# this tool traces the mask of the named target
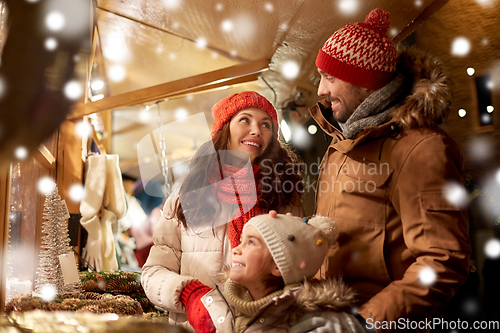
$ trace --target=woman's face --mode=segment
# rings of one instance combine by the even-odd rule
[[[229,126],[230,138],[228,148],[230,150],[237,150],[242,151],[248,154],[252,162],[263,153],[270,143],[273,133],[273,123],[271,118],[267,112],[258,108],[248,108],[239,111],[231,118]]]

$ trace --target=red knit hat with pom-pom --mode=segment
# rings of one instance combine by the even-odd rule
[[[272,119],[274,136],[277,136],[278,130],[277,112],[273,105],[266,98],[254,91],[245,91],[240,93],[234,94],[221,100],[214,105],[212,109],[212,113],[214,118],[214,124],[211,131],[211,138],[213,139],[218,132],[222,129],[223,125],[231,119],[231,117],[241,110],[249,108],[258,108],[267,112]]]
[[[336,31],[324,44],[318,54],[315,65],[321,70],[341,80],[373,90],[377,90],[387,84],[393,77],[396,69],[397,57],[396,47],[386,34],[390,24],[389,13],[381,9],[374,9],[367,16],[364,23],[351,23]]]

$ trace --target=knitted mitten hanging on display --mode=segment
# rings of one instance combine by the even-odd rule
[[[101,224],[103,247],[103,271],[114,271],[118,270],[118,265],[115,253],[115,244],[112,229],[113,224],[117,224],[117,220],[116,215],[112,212],[105,209],[101,220]]]
[[[106,155],[106,170],[107,168],[106,184],[103,203],[104,207],[112,212],[116,215],[117,219],[121,219],[125,213],[126,209],[125,193],[123,185],[121,172],[119,166],[119,156],[115,154]]]
[[[88,166],[85,179],[85,184],[83,196],[80,206],[80,214],[87,220],[97,215],[101,207],[106,184],[106,156],[99,155],[88,156],[87,165]]]

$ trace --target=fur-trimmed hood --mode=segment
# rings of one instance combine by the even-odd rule
[[[299,284],[298,287],[286,289],[284,293],[262,308],[259,312],[254,315],[255,318],[265,312],[277,318],[276,324],[295,322],[304,315],[309,313],[329,311],[340,312],[350,312],[355,299],[355,292],[341,280],[332,279],[320,280],[312,279]]]
[[[400,46],[398,49],[398,64],[397,69],[407,78],[408,94],[400,106],[394,109],[393,118],[402,128],[407,129],[418,127],[427,127],[442,123],[449,114],[452,95],[452,82],[445,72],[444,65],[438,60],[430,54],[413,47]]]

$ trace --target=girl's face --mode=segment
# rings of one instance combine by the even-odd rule
[[[249,225],[245,227],[241,237],[241,244],[232,250],[232,265],[229,277],[233,281],[237,282],[247,288],[256,300],[256,295],[263,293],[266,289],[264,282],[269,275],[282,276],[272,257],[268,248],[257,229]]]
[[[248,154],[252,162],[263,153],[270,143],[273,134],[272,119],[266,111],[258,108],[249,108],[238,111],[231,119],[229,125],[230,137],[228,149],[242,151]]]

